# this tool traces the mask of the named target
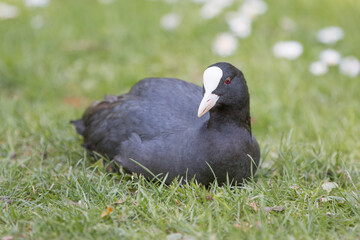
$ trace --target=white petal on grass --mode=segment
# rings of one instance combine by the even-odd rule
[[[228,14],[226,19],[230,29],[235,35],[241,38],[245,38],[248,37],[251,33],[251,20],[248,18],[237,13],[232,13]]]
[[[114,0],[99,0],[99,3],[104,4],[110,4],[114,2]]]
[[[267,5],[264,1],[260,0],[246,0],[241,6],[239,10],[241,14],[242,15],[251,19],[253,19],[259,15],[260,15],[264,14],[267,10]]]
[[[314,62],[310,65],[309,70],[313,75],[318,76],[326,74],[328,70],[328,67],[326,63],[322,61],[317,61],[315,62]]]
[[[174,13],[170,13],[165,15],[161,18],[161,19],[160,23],[162,27],[166,30],[171,30],[176,29],[179,25],[181,21],[181,19],[179,15]]]
[[[285,58],[291,60],[297,59],[302,53],[303,51],[303,47],[299,42],[293,41],[282,41],[284,42],[279,42],[274,45],[273,49],[273,53],[275,57],[280,58]]]
[[[205,19],[211,19],[219,15],[223,10],[225,8],[233,4],[233,0],[208,0],[210,1],[206,1],[200,10],[200,15]]]
[[[17,7],[1,2],[0,3],[0,19],[4,19],[2,20],[14,18],[18,16],[19,15],[19,11],[18,11]]]
[[[213,44],[213,46],[212,48],[214,53],[220,56],[222,56],[224,57],[232,55],[236,50],[238,45],[238,41],[236,37],[233,34],[229,33],[222,33],[217,36]]]
[[[25,0],[25,5],[28,7],[42,7],[46,6],[49,2],[49,0]]]
[[[345,199],[341,197],[334,196],[330,196],[328,197],[324,197],[320,198],[320,201],[323,202],[336,201],[340,203],[344,203],[345,201]]]
[[[173,4],[178,2],[178,0],[163,0],[166,2],[170,4]]]
[[[341,56],[340,53],[333,49],[326,49],[320,53],[320,60],[324,62],[325,63],[330,66],[334,66],[339,64],[341,60]]]
[[[355,77],[359,75],[360,71],[360,63],[358,59],[352,56],[348,56],[348,57],[343,58],[340,63],[340,72],[351,77]]]
[[[343,39],[344,35],[342,28],[335,26],[329,26],[331,27],[324,28],[319,31],[318,30],[317,37],[318,41],[325,44],[333,44],[342,39]]]
[[[44,24],[44,20],[42,16],[40,15],[39,15],[35,16],[35,17],[31,19],[30,24],[31,25],[33,29],[38,29],[42,28]]]
[[[204,3],[208,0],[192,0],[192,2],[200,4],[198,3]]]
[[[218,5],[223,8],[231,6],[234,2],[234,0],[211,0],[217,2]]]
[[[288,17],[287,18],[286,16],[281,19],[280,24],[281,28],[285,31],[291,31],[295,30],[296,26],[296,22],[292,19]]]
[[[222,8],[218,6],[218,4],[214,1],[209,1],[205,3],[200,10],[200,15],[205,19],[211,19],[217,16],[221,13],[222,9]]]
[[[180,233],[173,233],[168,235],[167,234],[166,240],[179,240],[184,239],[182,234]]]
[[[330,193],[332,190],[333,189],[338,187],[338,184],[334,182],[326,182],[323,184],[322,185],[323,190],[324,190],[328,193]]]

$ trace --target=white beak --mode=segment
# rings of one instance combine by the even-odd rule
[[[198,113],[198,117],[200,117],[202,116],[212,108],[216,103],[219,98],[219,96],[215,94],[211,93],[209,94],[205,92],[204,96],[199,106]]]

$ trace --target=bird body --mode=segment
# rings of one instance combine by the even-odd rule
[[[129,93],[119,96],[107,96],[103,101],[94,103],[85,112],[82,119],[73,122],[80,134],[84,136],[84,145],[87,149],[107,156],[128,172],[135,172],[151,179],[155,175],[168,175],[165,182],[169,183],[178,176],[188,179],[195,177],[198,182],[207,185],[216,178],[221,184],[227,181],[241,181],[251,176],[251,167],[255,173],[260,156],[259,147],[251,132],[249,104],[249,97],[245,79],[240,71],[228,63],[217,63],[204,72],[204,90],[200,87],[182,80],[166,78],[145,78],[133,86]],[[232,91],[230,84],[226,83],[227,75],[231,76]],[[206,71],[210,78],[210,84],[205,80]],[[220,77],[221,71],[224,76]]]

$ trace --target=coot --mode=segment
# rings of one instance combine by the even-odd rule
[[[150,179],[155,175],[160,176],[167,176],[165,182],[169,183],[178,176],[188,180],[194,177],[200,183],[207,185],[217,179],[218,183],[224,183],[228,180],[235,182],[241,182],[255,172],[260,159],[260,151],[259,146],[251,131],[250,109],[248,88],[243,73],[231,64],[222,62],[210,66],[203,72],[203,88],[181,80],[168,78],[146,78],[135,84],[127,94],[116,96],[106,96],[103,101],[93,103],[85,112],[81,119],[72,122],[75,126],[78,133],[85,137],[83,146],[91,152],[96,152],[111,159],[126,171],[141,174]]]

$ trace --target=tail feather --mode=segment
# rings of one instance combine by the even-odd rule
[[[83,136],[84,136],[85,126],[82,119],[77,119],[79,120],[70,121],[70,123],[74,125],[77,132],[79,134]]]

